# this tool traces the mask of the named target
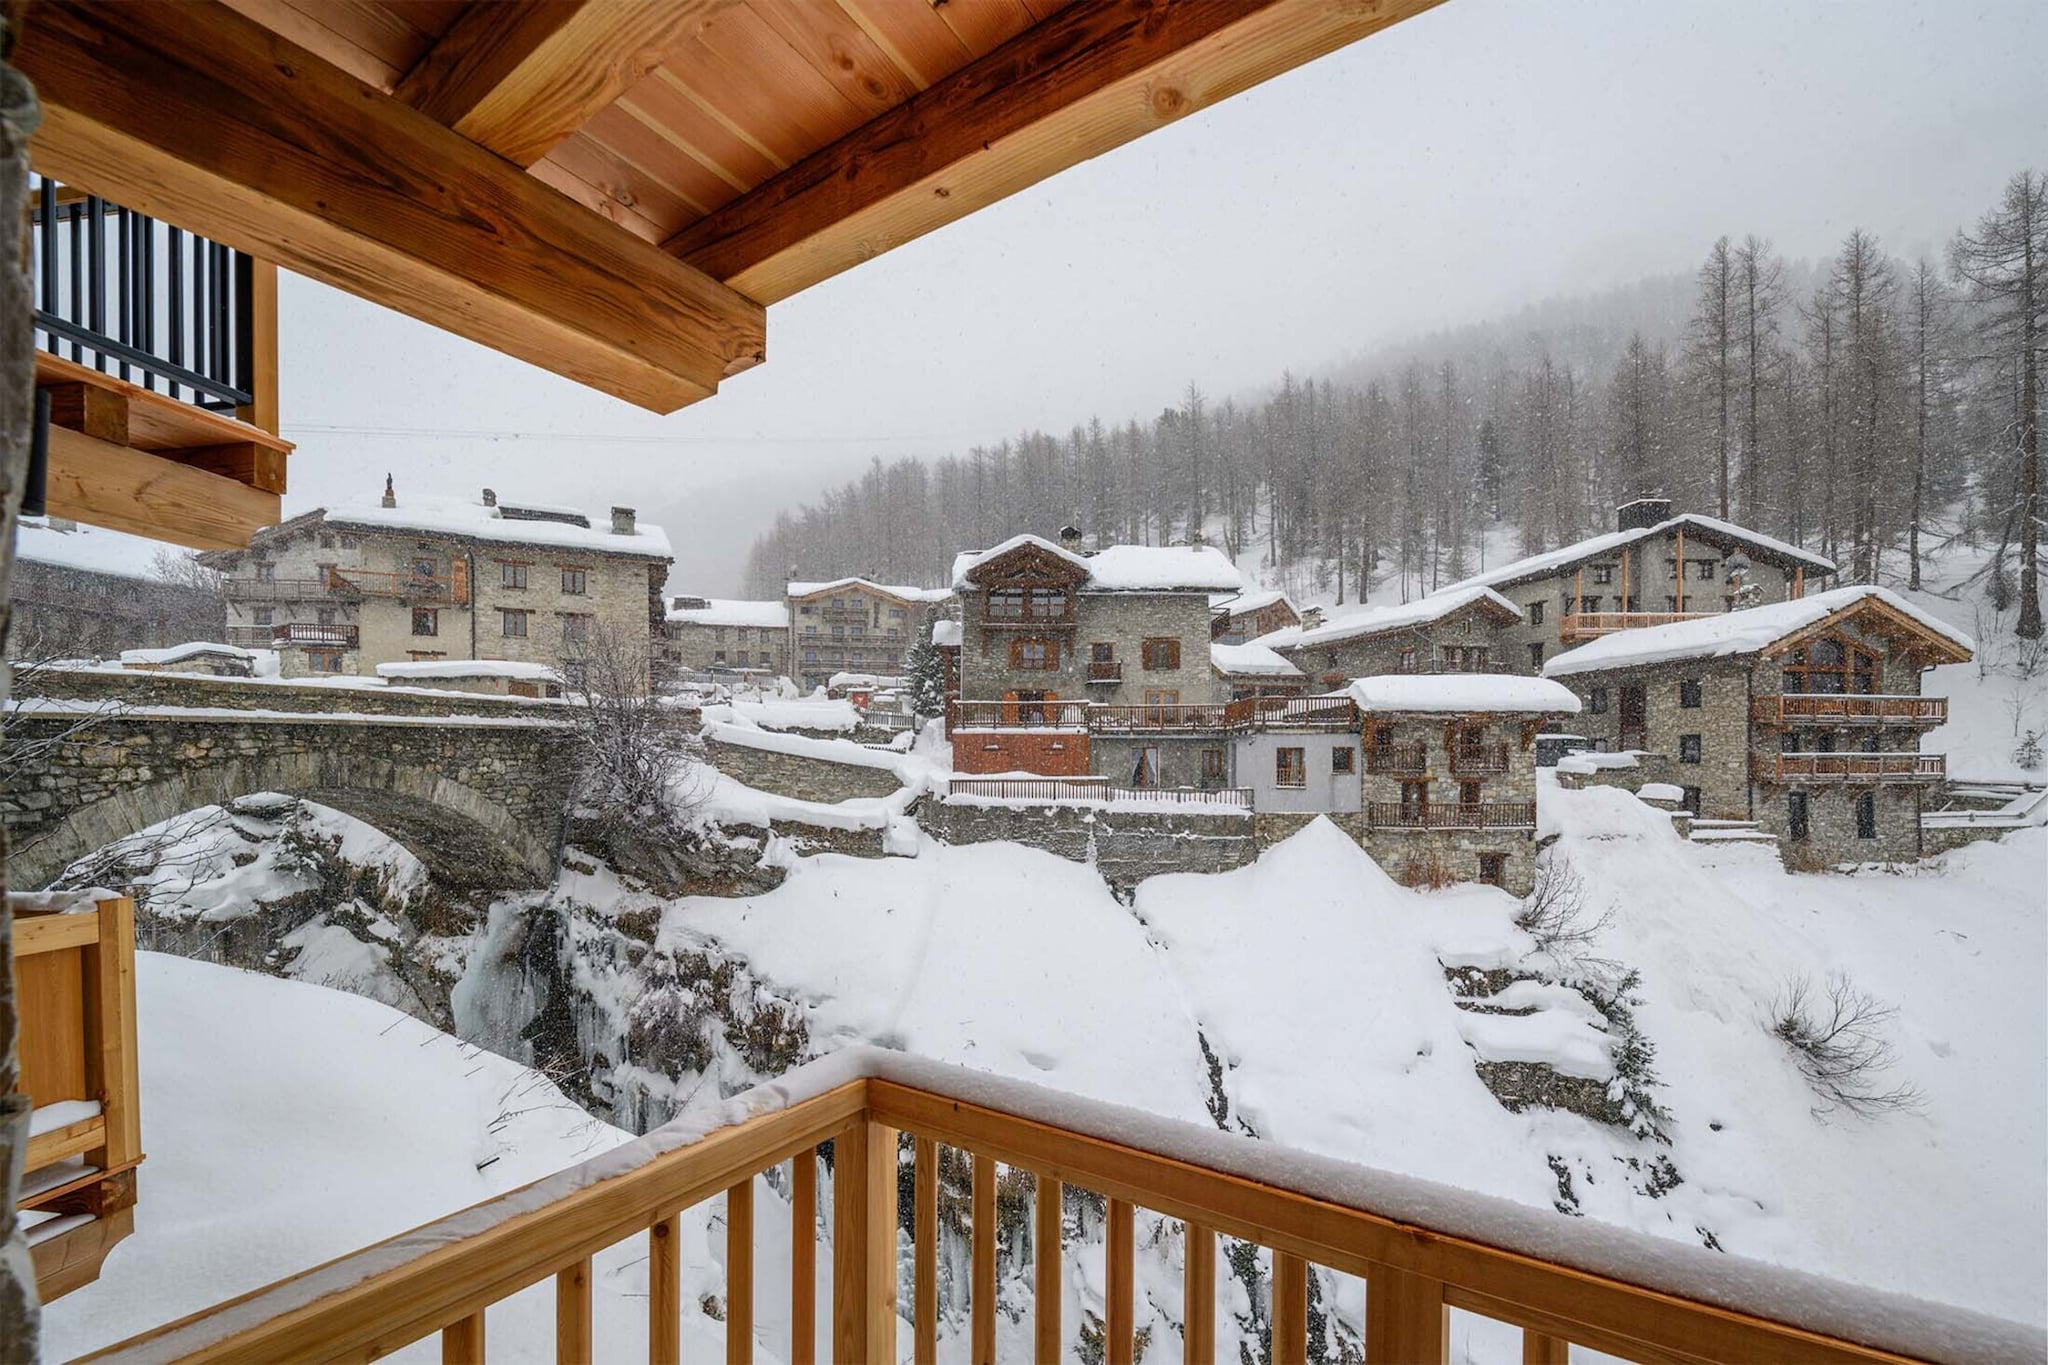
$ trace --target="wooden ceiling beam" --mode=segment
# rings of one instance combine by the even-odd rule
[[[713,393],[722,377],[760,362],[766,347],[763,307],[582,207],[463,137],[213,0],[114,5],[38,0],[30,6],[15,60],[38,88],[45,117],[30,150],[37,170],[655,411],[668,412]]]
[[[666,242],[667,249],[753,298],[774,302],[1057,173],[1431,7],[1440,0],[1104,0],[1070,6],[688,227]]]
[[[428,116],[523,168],[533,166],[662,62],[683,42],[696,22],[717,5],[708,0],[474,0],[433,47],[398,83],[395,96]]]

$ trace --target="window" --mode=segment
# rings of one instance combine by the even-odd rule
[[[1681,790],[1681,807],[1697,818],[1701,813],[1703,805],[1703,796],[1702,789],[1697,786],[1683,786]]]
[[[1541,600],[1527,602],[1527,622],[1533,626],[1541,626],[1544,622],[1545,616],[1546,602]]]
[[[1301,747],[1280,747],[1275,750],[1275,786],[1283,788],[1304,788],[1306,784],[1305,749]]]
[[[1868,695],[1878,691],[1881,679],[1881,664],[1873,653],[1832,637],[1815,640],[1787,654],[1783,670],[1785,691],[1793,693],[1855,694]]]
[[[1702,762],[1702,736],[1698,734],[1681,734],[1678,740],[1678,758],[1681,763],[1696,764]]]
[[[587,686],[587,665],[581,662],[568,662],[562,665],[562,673],[565,687],[582,692]]]
[[[1145,704],[1148,710],[1148,719],[1153,723],[1163,723],[1168,719],[1166,708],[1177,707],[1180,699],[1178,690],[1162,689],[1147,689],[1144,694]]]
[[[1540,642],[1532,642],[1528,646],[1530,664],[1532,671],[1540,673],[1544,662],[1544,645]]]
[[[1665,609],[1667,613],[1677,613],[1679,600],[1676,596],[1667,595],[1664,600],[1666,605]]]
[[[1009,664],[1012,669],[1024,671],[1049,671],[1058,669],[1058,641],[1039,639],[1018,639],[1010,642],[1009,653]]]
[[[587,595],[587,570],[580,567],[565,567],[561,567],[561,592],[567,595]]]
[[[1166,671],[1177,670],[1180,666],[1180,640],[1173,638],[1151,638],[1144,641],[1142,647],[1142,667],[1149,671]]]
[[[1478,866],[1478,881],[1482,884],[1499,887],[1504,885],[1506,855],[1499,853],[1482,853],[1477,856]]]
[[[1145,789],[1158,787],[1160,783],[1159,751],[1157,746],[1145,746],[1139,750],[1135,758],[1130,784],[1134,788]]]
[[[810,616],[816,614],[816,609],[814,604],[806,603],[799,607],[799,615],[806,616]]]
[[[423,636],[430,637],[438,635],[438,610],[433,608],[414,608],[411,613],[411,633],[415,636]]]
[[[430,580],[435,578],[438,565],[437,560],[431,557],[415,557],[411,562],[411,571],[414,578]]]
[[[1810,833],[1808,794],[1804,792],[1792,792],[1787,795],[1787,822],[1789,839],[1800,842],[1808,840]]]
[[[1414,673],[1418,671],[1419,665],[1418,650],[1414,647],[1406,647],[1401,650],[1398,661],[1398,671],[1405,673]]]
[[[308,649],[307,658],[309,671],[315,673],[337,674],[342,671],[342,651],[327,649]]]
[[[1348,744],[1334,747],[1331,751],[1331,770],[1333,774],[1350,774],[1356,772],[1355,759],[1355,752]]]
[[[274,609],[269,607],[260,607],[253,610],[252,615],[253,623],[258,626],[267,627],[273,625],[274,617]]]
[[[1697,580],[1712,581],[1718,577],[1718,561],[1710,559],[1693,560],[1694,575]]]
[[[1091,662],[1098,663],[1109,663],[1114,662],[1114,647],[1112,643],[1096,642],[1091,644]]]
[[[1589,712],[1595,714],[1605,714],[1609,709],[1609,690],[1605,687],[1597,686],[1589,689],[1587,707]]]
[[[1064,589],[1003,587],[990,589],[985,608],[986,619],[997,621],[1051,620],[1067,618],[1068,613],[1068,594]]]
[[[1483,803],[1483,784],[1478,781],[1461,781],[1459,785],[1459,802],[1461,806],[1472,807]]]
[[[562,615],[562,637],[565,644],[584,644],[590,639],[590,625],[592,618],[589,614],[578,613]]]
[[[723,664],[727,662],[726,650],[714,650],[713,662],[719,664]]]
[[[1201,785],[1208,789],[1219,789],[1228,785],[1228,757],[1226,749],[1208,748],[1201,752]]]
[[[502,636],[509,638],[526,638],[528,634],[528,620],[530,613],[525,610],[501,609]]]
[[[1855,814],[1858,839],[1873,840],[1878,837],[1876,797],[1874,793],[1866,792],[1857,796],[1855,803]]]
[[[256,581],[263,583],[271,583],[275,581],[276,566],[273,562],[260,561],[255,564],[255,573]]]
[[[1592,569],[1592,579],[1596,584],[1605,585],[1613,583],[1614,565],[1595,565]]]
[[[339,539],[340,548],[346,550],[353,550],[359,548],[360,540],[356,535],[348,534],[342,534]]]
[[[1699,709],[1702,705],[1702,684],[1699,678],[1680,679],[1679,688],[1679,704],[1682,709]]]
[[[323,533],[318,536],[318,544],[320,549],[333,549],[336,545],[336,537],[331,533]]]
[[[1490,661],[1490,650],[1483,646],[1439,646],[1439,666],[1443,671],[1458,672],[1482,672],[1488,669]]]
[[[527,571],[529,566],[523,563],[501,562],[501,587],[510,589],[521,590],[527,588]]]
[[[1401,786],[1400,808],[1404,817],[1418,818],[1428,809],[1428,781],[1402,781]]]
[[[1599,595],[1587,595],[1579,598],[1578,610],[1583,613],[1596,613],[1600,611],[1602,599]]]

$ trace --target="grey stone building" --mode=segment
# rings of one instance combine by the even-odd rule
[[[1945,700],[1920,696],[1924,669],[1972,658],[1972,642],[1883,588],[1855,585],[1717,617],[1613,634],[1549,661],[1545,674],[1570,686],[1584,705],[1575,727],[1601,749],[1636,753],[1635,767],[1601,770],[1601,778],[1633,789],[1650,780],[1680,786],[1686,808],[1705,818],[1751,820],[1779,838],[1790,867],[1917,859],[1922,850],[1920,816],[1926,793],[1946,780],[1944,756],[1919,752],[1921,734],[1946,720]]]
[[[198,567],[190,552],[139,537],[58,518],[23,518],[19,523],[13,579],[12,621],[8,637],[9,656],[22,660],[52,657],[108,656],[128,650],[162,648],[189,642],[220,642],[225,632],[225,604],[217,576]]]
[[[875,583],[864,578],[850,577],[826,581],[791,581],[785,587],[790,677],[807,690],[828,685],[833,675],[843,673],[887,677],[903,675],[908,652],[929,608],[944,605],[952,594],[947,590]]]
[[[478,500],[397,494],[388,478],[382,500],[316,510],[256,534],[247,550],[211,552],[200,559],[227,574],[228,643],[280,649],[283,675],[374,674],[380,662],[494,659],[558,666],[571,687],[579,686],[583,659],[607,637],[645,660],[644,677],[665,632],[664,586],[672,555],[662,528],[640,524],[632,508],[617,507],[599,524],[577,509],[503,502],[488,488]]]
[[[1311,691],[1342,688],[1353,678],[1399,673],[1465,673],[1515,670],[1514,660],[1503,656],[1501,634],[1521,619],[1511,602],[1487,587],[1475,586],[1438,593],[1409,603],[1364,608],[1324,622],[1294,626],[1262,636],[1256,642],[1290,661],[1307,678]]]
[[[661,655],[672,668],[698,672],[717,668],[785,675],[789,672],[789,616],[786,602],[677,596],[669,600]]]
[[[1485,571],[1443,590],[1438,596],[1479,587],[1494,589],[1514,607],[1519,619],[1500,630],[1497,660],[1533,675],[1561,652],[1612,633],[1795,599],[1824,586],[1836,567],[1825,558],[1760,533],[1696,513],[1673,515],[1669,500],[1645,498],[1616,509],[1616,530]]]
[[[1212,597],[1212,640],[1225,645],[1240,645],[1272,632],[1301,624],[1304,615],[1286,593],[1275,590],[1257,590],[1233,594],[1219,594]]]

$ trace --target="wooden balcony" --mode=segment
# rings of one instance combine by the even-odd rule
[[[109,898],[80,909],[60,912],[35,909],[23,898],[11,899],[13,963],[20,1011],[20,1088],[34,1104],[20,1203],[41,1296],[47,1302],[94,1281],[109,1250],[133,1231],[137,1165],[142,1161],[136,1039],[133,901]]]
[[[359,627],[349,624],[328,624],[299,622],[281,624],[271,627],[271,644],[275,647],[321,647],[353,650],[359,648]]]
[[[1331,732],[1356,732],[1360,727],[1360,717],[1355,704],[1347,697],[1276,695],[1241,699],[1230,704],[1229,713],[1232,722],[1244,728],[1260,730]]]
[[[1231,726],[1230,704],[1197,704],[1090,705],[1087,709],[1087,724],[1091,733],[1114,735],[1128,733],[1214,733],[1223,731]]]
[[[1380,774],[1421,775],[1427,771],[1428,759],[1427,745],[1423,743],[1405,744],[1379,744],[1367,745],[1365,751],[1367,772]]]
[[[1371,827],[1378,829],[1447,830],[1511,830],[1534,829],[1536,822],[1535,803],[1531,801],[1416,806],[1401,802],[1373,802],[1368,806]]]
[[[1455,774],[1500,774],[1508,771],[1510,758],[1509,746],[1503,741],[1473,745],[1453,745],[1450,750],[1450,769]]]
[[[1018,800],[1038,802],[1104,801],[1108,799],[1109,785],[1107,777],[1093,776],[1012,778],[1008,777],[955,777],[949,780],[948,795],[1005,800]]]
[[[1946,779],[1945,755],[1908,752],[1866,753],[1862,752],[1751,754],[1752,780],[1772,785],[1840,784],[1852,785],[1891,784],[1937,784]]]
[[[1088,727],[1088,704],[1082,700],[1063,699],[1050,701],[956,701],[952,703],[948,726],[951,731],[1022,728],[1085,731]]]
[[[1752,699],[1752,721],[1776,727],[1807,725],[1834,727],[1893,726],[1935,727],[1946,723],[1948,716],[1948,698],[1903,694],[1806,694],[1761,695]]]
[[[253,577],[229,576],[223,580],[223,589],[227,600],[237,602],[265,602],[353,600],[362,596],[343,580],[330,577],[261,579]]]
[[[1090,661],[1087,666],[1087,683],[1120,683],[1123,676],[1122,661]]]
[[[407,602],[468,604],[469,599],[468,583],[462,575],[447,576],[373,570],[329,568],[326,582],[332,595],[389,598]]]
[[[1627,629],[1642,628],[1698,619],[1720,614],[1716,612],[1631,612],[1584,612],[1567,614],[1559,620],[1559,640],[1566,645],[1575,644]]]
[[[646,1247],[645,1325],[651,1362],[678,1361],[684,1319],[706,1288],[681,1276],[681,1210],[723,1201],[727,1361],[754,1359],[758,1276],[785,1283],[795,1340],[761,1343],[783,1359],[810,1360],[820,1310],[828,1314],[832,1359],[842,1365],[898,1361],[898,1331],[910,1334],[917,1361],[934,1359],[939,1325],[939,1153],[949,1146],[972,1163],[969,1334],[992,1359],[999,1315],[996,1269],[1003,1254],[1031,1260],[1029,1327],[1039,1360],[1056,1359],[1077,1325],[1065,1315],[1062,1196],[1067,1183],[1104,1199],[1103,1355],[1112,1362],[1135,1358],[1138,1209],[1178,1222],[1164,1246],[1182,1246],[1184,1344],[1152,1356],[1214,1361],[1219,1236],[1271,1249],[1273,1358],[1306,1360],[1311,1267],[1365,1279],[1365,1358],[1404,1363],[1447,1361],[1452,1307],[1520,1328],[1524,1360],[1563,1361],[1569,1344],[1639,1361],[1749,1360],[1832,1365],[1941,1355],[1959,1330],[1985,1355],[2030,1357],[2039,1341],[2035,1330],[1950,1309],[1926,1322],[1920,1302],[1476,1193],[1446,1201],[1437,1185],[898,1053],[856,1046],[729,1101],[727,1112],[750,1116],[701,1134],[678,1127],[112,1348],[111,1359],[313,1360],[377,1358],[439,1333],[443,1360],[485,1360],[486,1312],[529,1286],[552,1281],[556,1359],[592,1360],[594,1340],[622,1338],[627,1324],[593,1321],[620,1301],[593,1298],[593,1255],[620,1243]],[[756,1177],[771,1170],[790,1192],[791,1254],[771,1266],[756,1248]],[[999,1166],[1031,1178],[1032,1230],[1005,1229],[994,1216]],[[908,1300],[899,1304],[900,1194],[911,1198]],[[817,1258],[831,1259],[829,1303],[819,1305]],[[820,1204],[829,1206],[830,1240],[820,1243]],[[493,1314],[492,1331],[514,1328],[515,1318]]]

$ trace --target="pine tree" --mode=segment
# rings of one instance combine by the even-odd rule
[[[910,697],[913,715],[929,718],[944,715],[946,699],[946,670],[943,656],[934,642],[934,628],[940,617],[935,609],[928,609],[908,654]]]

